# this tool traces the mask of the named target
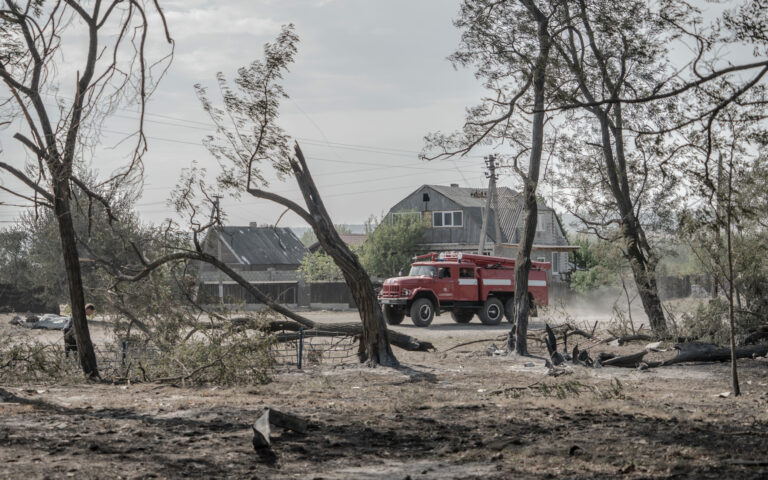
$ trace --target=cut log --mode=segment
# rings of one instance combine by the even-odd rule
[[[662,362],[661,365],[664,366],[688,362],[721,362],[730,361],[731,357],[731,349],[728,347],[721,347],[717,345],[693,342],[674,345],[679,353],[673,358]],[[735,353],[736,358],[745,358],[760,357],[768,355],[768,345],[764,344],[754,345],[741,347],[737,347]]]

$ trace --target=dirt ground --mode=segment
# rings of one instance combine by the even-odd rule
[[[761,359],[739,361],[742,397],[720,396],[730,390],[729,364],[681,365],[644,371],[606,367],[595,369],[569,366],[567,374],[552,378],[541,359],[487,354],[491,343],[501,348],[508,324],[490,328],[479,324],[456,325],[444,314],[427,330],[408,325],[408,319],[396,329],[434,343],[439,351],[430,353],[395,352],[403,368],[366,368],[356,364],[281,367],[270,384],[238,388],[205,387],[191,388],[157,384],[110,385],[104,384],[0,385],[0,478],[140,478],[381,479],[636,478],[768,478],[768,361]],[[306,436],[278,429],[273,432],[273,456],[256,453],[251,444],[253,422],[264,405],[302,416],[311,422]],[[60,342],[60,332],[29,331],[9,326],[7,317],[0,318],[2,334],[31,335]],[[319,312],[307,314],[318,321],[353,321],[353,312]],[[597,345],[590,350],[634,353],[645,345],[638,344],[622,347]],[[107,339],[105,322],[93,324],[96,341]],[[447,350],[460,343],[484,339],[489,340]],[[542,355],[539,345],[532,342],[533,354]]]

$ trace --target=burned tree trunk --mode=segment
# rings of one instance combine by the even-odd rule
[[[396,366],[399,364],[391,349],[386,325],[370,278],[360,263],[358,258],[341,239],[335,228],[307,166],[306,161],[298,144],[294,147],[296,158],[291,160],[291,167],[307,206],[306,210],[294,202],[273,193],[249,188],[248,192],[253,196],[274,201],[287,207],[303,218],[312,228],[322,247],[340,268],[358,308],[363,326],[363,332],[358,355],[361,361],[366,361],[372,365]]]
[[[655,270],[656,266],[651,248],[635,211],[624,154],[623,130],[623,116],[621,105],[617,104],[613,113],[614,125],[607,112],[596,108],[596,114],[600,123],[603,158],[608,185],[620,216],[620,233],[625,242],[625,255],[630,264],[642,303],[654,333],[658,336],[664,336],[667,332],[666,323],[657,287]]]
[[[548,30],[548,18],[531,2],[522,2],[537,21],[539,50],[532,74],[534,91],[534,109],[531,146],[528,169],[525,173],[518,170],[524,182],[523,205],[524,222],[523,235],[519,243],[515,267],[515,310],[514,315],[515,323],[508,342],[509,349],[520,355],[528,355],[527,344],[527,332],[530,309],[530,302],[528,294],[528,277],[531,266],[531,252],[535,236],[538,216],[536,195],[544,140],[545,104],[544,92],[551,41]]]
[[[74,228],[69,201],[70,192],[69,187],[69,178],[65,177],[63,181],[55,179],[53,183],[54,197],[54,210],[58,222],[64,262],[67,275],[73,326],[77,347],[78,358],[83,372],[91,378],[99,378],[94,347],[90,337],[85,310],[84,291]]]
[[[325,251],[332,258],[342,271],[347,284],[358,308],[363,326],[363,334],[358,355],[362,361],[388,366],[397,366],[398,362],[390,347],[386,323],[377,300],[375,291],[370,278],[357,257],[340,237],[332,222],[310,173],[300,147],[296,143],[295,148],[296,159],[291,165],[313,221],[312,226],[318,240]]]

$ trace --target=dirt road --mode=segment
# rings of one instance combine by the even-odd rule
[[[446,351],[449,346],[472,340],[504,335],[509,326],[455,325],[446,315],[427,330],[405,325],[395,328],[435,342],[439,350],[433,353],[396,352],[404,367],[371,369],[354,364],[282,370],[270,384],[236,388],[184,388],[155,384],[121,385],[93,384],[0,386],[0,478],[178,478],[182,477],[308,479],[707,478],[767,478],[768,469],[768,360],[740,360],[743,397],[719,396],[729,389],[728,364],[678,366],[642,372],[624,369],[571,367],[567,375],[551,378],[541,360],[485,355],[490,341]],[[273,439],[273,457],[253,452],[250,425],[264,405],[306,417],[311,425],[306,436],[277,430]],[[351,314],[321,311],[312,317],[322,321],[349,321]],[[628,352],[637,350],[637,345],[623,348]]]

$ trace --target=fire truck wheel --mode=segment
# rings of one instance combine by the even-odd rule
[[[397,325],[401,324],[405,316],[404,310],[395,306],[389,305],[383,305],[382,311],[384,318],[389,325]]]
[[[504,315],[504,306],[500,300],[491,296],[486,301],[481,311],[480,318],[483,324],[488,325],[498,325],[501,321]]]
[[[514,304],[515,300],[514,297],[510,297],[505,303],[505,315],[509,323],[514,323],[514,311],[515,307]]]
[[[412,303],[410,314],[412,322],[418,327],[426,327],[430,325],[434,317],[435,312],[433,303],[427,298],[421,298]]]
[[[465,324],[470,322],[474,316],[475,312],[471,309],[461,309],[457,310],[451,311],[451,316],[454,322],[461,324]]]

